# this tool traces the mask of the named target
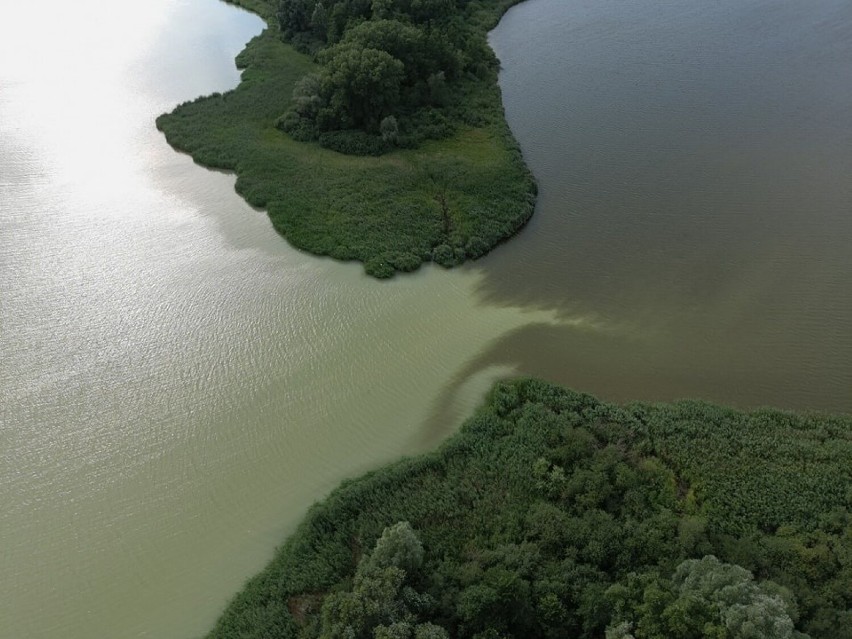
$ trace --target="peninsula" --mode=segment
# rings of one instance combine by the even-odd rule
[[[236,58],[243,77],[236,90],[195,99],[158,118],[157,125],[171,145],[204,166],[236,172],[236,190],[253,206],[266,209],[275,229],[297,248],[342,260],[361,260],[368,274],[382,279],[431,261],[449,267],[478,258],[518,231],[534,212],[536,186],[504,118],[497,78],[498,64],[485,36],[515,0],[417,1],[312,0],[230,0],[264,18],[269,26]]]
[[[616,406],[533,379],[499,383],[476,414],[434,453],[402,461],[344,484],[313,508],[266,569],[235,598],[208,637],[212,639],[288,638],[361,639],[520,639],[524,638],[609,639],[849,639],[852,635],[852,563],[849,506],[852,466],[852,418],[802,415],[769,410],[744,413],[697,401]]]

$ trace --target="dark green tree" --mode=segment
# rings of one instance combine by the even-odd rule
[[[310,28],[310,18],[314,9],[314,0],[280,0],[277,14],[280,28],[285,37],[290,37],[295,34],[306,31]]]
[[[404,64],[388,53],[377,49],[365,48],[353,43],[345,43],[334,47],[324,52],[321,58],[325,65],[321,78],[321,94],[325,106],[319,110],[317,122],[321,130],[360,128],[377,133],[381,120],[391,114],[400,101],[400,87],[404,77]]]

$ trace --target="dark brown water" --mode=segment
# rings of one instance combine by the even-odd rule
[[[490,39],[504,67],[501,80],[508,119],[541,186],[539,211],[526,231],[485,260],[479,294],[490,304],[552,309],[568,317],[587,317],[599,330],[531,324],[509,333],[468,367],[509,362],[528,372],[617,399],[699,397],[746,406],[769,404],[789,408],[852,412],[852,4],[845,0],[794,1],[776,0],[533,0],[510,10]]]

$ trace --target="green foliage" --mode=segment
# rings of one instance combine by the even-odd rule
[[[794,598],[790,592],[770,582],[756,583],[751,573],[739,566],[722,563],[715,556],[709,555],[703,558],[684,561],[676,569],[670,581],[646,574],[644,591],[615,585],[608,593],[622,617],[627,616],[632,619],[619,621],[608,627],[607,636],[623,636],[636,625],[636,638],[663,639],[674,636],[686,639],[718,638],[723,639],[807,639],[807,635],[794,631],[794,624],[797,613]]]
[[[464,248],[467,256],[472,259],[478,258],[488,252],[489,248],[488,244],[478,236],[473,236],[468,239],[468,241]]]
[[[449,636],[443,628],[429,622],[417,625],[415,629],[414,639],[449,639]]]
[[[383,50],[363,47],[357,44],[344,42],[323,52],[320,59],[324,64],[324,72],[321,77],[320,97],[323,101],[316,118],[318,129],[325,131],[352,128],[363,128],[368,132],[376,132],[380,121],[392,112],[400,101],[400,88],[405,72],[403,63]]]
[[[397,567],[410,574],[419,570],[423,560],[423,546],[408,522],[400,522],[382,531],[382,535],[376,543],[374,551],[362,564],[365,570],[380,570],[392,566]]]
[[[438,35],[412,36],[414,27],[395,18],[396,2],[386,3],[392,13],[386,22],[357,20],[371,12],[371,2],[325,3],[329,33],[339,33],[321,46],[332,46],[322,55],[335,57],[332,50],[339,42],[339,71],[348,78],[342,87],[323,85],[325,69],[281,40],[276,30],[268,29],[250,42],[236,61],[243,70],[242,81],[235,91],[204,97],[182,105],[156,121],[170,144],[204,165],[237,173],[236,189],[251,205],[267,209],[274,228],[298,248],[343,260],[360,260],[371,277],[391,277],[395,272],[415,270],[440,245],[448,245],[452,254],[442,262],[448,266],[476,257],[517,232],[533,213],[535,184],[503,119],[499,89],[494,82],[458,80],[459,102],[441,109],[428,106],[410,111],[404,101],[410,76],[402,74],[399,113],[389,113],[395,101],[373,96],[367,89],[377,83],[396,87],[400,67],[374,47],[365,47],[358,43],[380,42],[403,57],[412,56],[406,48],[429,50]],[[317,123],[330,95],[339,90],[361,102],[359,120],[373,132],[357,128],[321,131]],[[273,20],[279,5],[273,0],[232,0]],[[307,0],[296,0],[281,9],[294,16],[314,15],[318,5]],[[469,22],[484,25],[480,17],[490,15],[494,23],[504,5],[489,5],[470,13]],[[441,80],[426,78],[416,91],[439,95]],[[412,57],[431,77],[437,64],[425,54]],[[477,112],[474,124],[465,123],[463,114]],[[383,72],[376,79],[370,75],[372,62]],[[349,127],[350,112],[336,123]],[[365,49],[356,53],[346,48],[358,45]],[[336,24],[346,25],[353,27],[336,32]],[[443,176],[439,184],[432,178],[436,173]],[[305,37],[317,41],[311,30]]]
[[[368,134],[361,130],[353,129],[351,130],[327,131],[319,134],[318,139],[320,146],[341,153],[365,156],[378,156],[383,154],[390,146],[383,138]],[[310,127],[312,124],[301,121],[299,127]]]
[[[805,639],[848,639],[852,589],[852,536],[847,503],[852,467],[852,419],[836,417],[801,417],[775,412],[740,413],[701,403],[616,407],[536,380],[498,383],[485,406],[435,453],[398,463],[343,485],[314,509],[268,567],[235,599],[210,636],[218,638],[405,637],[601,639]],[[811,464],[796,486],[783,483],[786,472],[807,457]],[[324,602],[296,618],[289,611],[312,596]],[[776,530],[763,530],[764,510],[780,523]],[[751,517],[743,517],[753,503],[763,504]],[[746,475],[751,493],[737,488]],[[757,452],[759,463],[740,450]]]
[[[426,36],[420,29],[396,20],[375,19],[355,25],[345,33],[343,42],[386,52],[401,63],[405,70],[405,84],[412,87],[419,78],[433,70],[435,63],[424,57],[426,45]]]
[[[386,255],[383,255],[369,260],[365,265],[365,272],[369,275],[378,279],[386,279],[392,277],[396,271],[394,267],[388,259]]]
[[[452,247],[446,244],[440,244],[433,249],[432,256],[432,260],[436,263],[446,268],[449,268],[457,264],[455,253]]]
[[[381,120],[380,125],[380,133],[383,141],[390,144],[397,144],[399,137],[399,128],[398,123],[395,117],[390,115]]]
[[[479,84],[493,85],[496,81],[497,61],[487,43],[482,21],[478,17],[484,6],[451,0],[379,0],[368,3],[362,0],[280,0],[277,15],[282,37],[299,49],[308,52],[318,52],[320,87],[315,95],[319,103],[319,109],[304,110],[296,98],[289,109],[305,122],[283,129],[301,141],[308,131],[325,132],[357,128],[375,136],[380,121],[393,113],[407,146],[414,147],[426,140],[450,137],[461,123],[471,124],[471,114],[481,113],[481,106],[469,98]],[[360,155],[360,146],[341,146],[336,150]],[[442,125],[437,126],[430,110],[441,110]],[[474,116],[479,126],[488,118]],[[488,8],[492,12],[502,10],[499,4]]]
[[[446,639],[446,632],[439,626],[430,623],[418,624],[418,617],[432,608],[433,598],[416,591],[409,584],[416,580],[423,560],[423,547],[417,535],[408,522],[400,522],[384,530],[372,553],[359,561],[352,590],[334,592],[326,597],[321,610],[321,623],[318,635],[321,639]]]

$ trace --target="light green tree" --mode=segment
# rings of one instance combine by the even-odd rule
[[[750,572],[738,565],[723,563],[710,554],[703,558],[684,561],[675,570],[670,581],[653,576],[635,576],[625,585],[611,588],[608,594],[613,600],[617,615],[607,630],[607,639],[664,639],[671,637],[682,639],[807,639],[794,628],[797,611],[791,592],[771,582],[756,582]]]
[[[363,568],[359,567],[359,573],[366,570],[383,569],[390,567],[395,567],[401,569],[407,573],[415,573],[422,566],[424,550],[419,538],[408,522],[400,522],[385,529],[376,543],[375,548],[363,564]]]
[[[442,627],[429,623],[419,623],[419,616],[434,603],[428,595],[419,593],[406,583],[417,574],[423,563],[423,547],[417,535],[408,522],[400,522],[385,529],[371,553],[363,557],[357,567],[351,590],[329,594],[323,603],[321,615],[320,639],[450,639]]]

